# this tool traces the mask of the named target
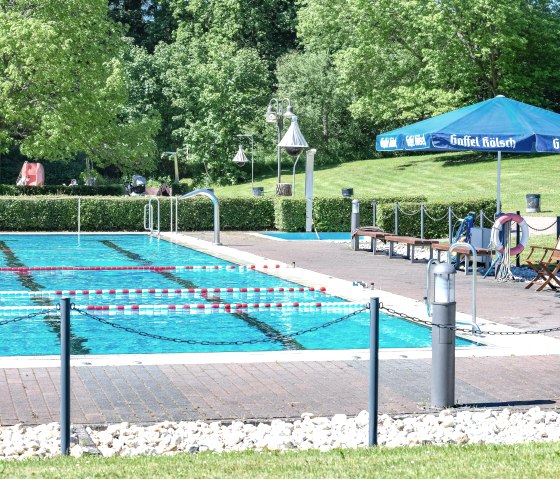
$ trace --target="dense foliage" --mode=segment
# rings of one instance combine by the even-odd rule
[[[137,173],[153,177],[173,176],[173,163],[165,151],[179,152],[180,176],[190,175],[198,185],[229,184],[248,179],[248,172],[231,163],[240,140],[247,151],[251,144],[237,135],[253,135],[257,171],[265,164],[274,168],[277,138],[276,127],[263,121],[266,108],[271,98],[289,98],[309,145],[317,149],[317,165],[373,156],[374,133],[501,94],[560,112],[560,17],[558,2],[550,0],[305,0],[48,0],[0,0],[0,167],[25,160],[82,163],[87,158],[108,176]]]

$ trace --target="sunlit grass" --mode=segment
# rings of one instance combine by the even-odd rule
[[[261,453],[185,454],[174,456],[123,458],[109,458],[83,457],[78,459],[60,458],[46,460],[0,461],[0,476],[12,479],[39,477],[47,479],[106,478],[190,478],[195,479],[227,478],[246,479],[261,478],[279,479],[324,478],[357,479],[374,478],[379,479],[438,478],[500,479],[504,478],[549,479],[560,477],[560,443],[536,443],[504,446],[483,445],[479,446],[428,446],[409,448],[380,448],[349,450],[336,450],[325,453],[315,451],[282,453],[268,452]]]
[[[342,188],[351,187],[354,191],[354,197],[391,196],[398,195],[424,195],[431,201],[459,200],[473,198],[496,198],[497,161],[495,155],[482,155],[467,153],[446,153],[430,155],[414,155],[350,162],[335,167],[316,170],[314,176],[314,191],[316,196],[340,196]],[[541,194],[542,215],[560,215],[560,189],[557,184],[560,173],[560,155],[506,155],[502,158],[501,177],[501,197],[504,211],[520,211],[524,214],[526,207],[526,194]],[[252,192],[250,182],[240,185],[215,188],[216,194],[226,196],[250,196]],[[295,179],[295,196],[302,197],[304,193],[304,176],[305,162],[300,158]],[[267,195],[274,195],[277,178],[275,173],[272,177],[256,179],[255,186],[263,186]],[[292,183],[292,168],[287,162],[282,174],[282,182]],[[321,155],[318,151],[316,159]]]

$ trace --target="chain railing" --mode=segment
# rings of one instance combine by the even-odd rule
[[[291,333],[274,335],[259,339],[230,341],[212,341],[177,338],[150,333],[121,325],[113,322],[80,309],[73,306],[72,309],[82,315],[108,326],[144,337],[177,343],[193,345],[218,346],[248,345],[278,341],[279,342],[323,329],[346,320],[368,309],[367,307],[356,310],[346,315],[327,322],[320,325]]]
[[[241,345],[248,345],[278,341],[278,342],[324,329],[347,320],[369,309],[369,305],[365,306],[340,317],[316,326],[290,333],[270,336],[259,339],[228,341],[213,341],[177,338],[147,332],[124,326],[95,315],[72,304],[71,309],[76,312],[93,320],[113,328],[148,338],[192,345],[228,346]],[[434,324],[430,321],[418,318],[385,306],[380,302],[380,309],[392,316],[430,328],[435,327],[442,329],[448,329],[453,331],[467,333],[477,336],[485,335],[492,336],[509,336],[532,335],[560,332],[560,326],[530,330],[510,331],[486,330],[474,331],[470,328],[438,324]],[[18,322],[38,316],[61,312],[58,306],[6,320],[0,321],[0,326]]]
[[[558,220],[555,220],[550,226],[543,228],[542,229],[533,227],[528,224],[527,225],[529,229],[535,231],[540,232],[545,231],[553,227],[557,224]]]

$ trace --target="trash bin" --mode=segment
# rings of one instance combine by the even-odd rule
[[[540,202],[541,195],[539,194],[526,194],[526,212],[535,213],[537,213],[541,211]]]
[[[353,188],[342,188],[342,196],[345,197],[352,197],[353,195]]]
[[[264,187],[254,187],[252,188],[253,196],[263,196],[264,194]]]

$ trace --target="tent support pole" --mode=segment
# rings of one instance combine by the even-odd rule
[[[500,199],[500,187],[501,167],[501,151],[498,151],[497,173],[497,197],[496,214],[499,214],[501,210]]]

